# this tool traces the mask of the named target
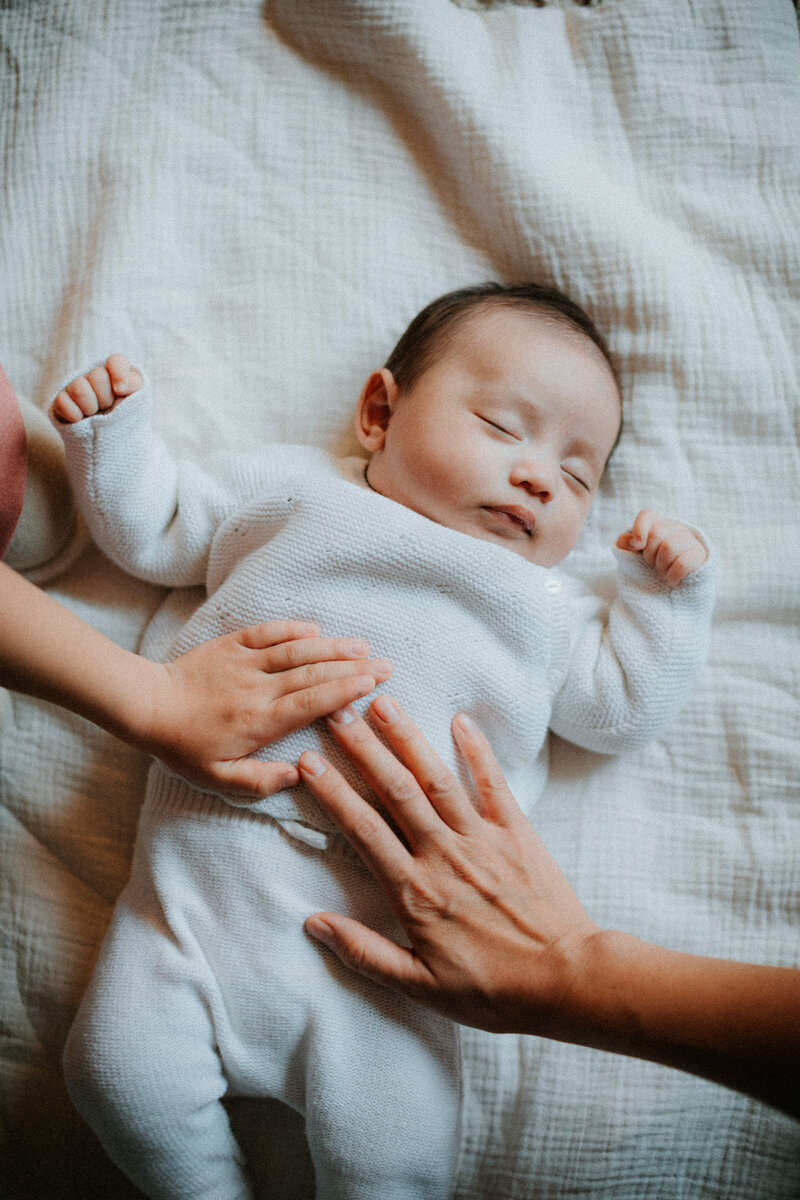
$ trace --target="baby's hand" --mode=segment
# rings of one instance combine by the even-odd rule
[[[670,587],[675,587],[701,566],[708,557],[707,550],[694,531],[687,526],[661,516],[650,510],[643,510],[637,515],[632,528],[621,535],[616,544],[619,549],[641,553],[645,561]]]
[[[51,411],[58,420],[69,423],[78,423],[83,418],[111,409],[118,400],[132,394],[142,386],[143,380],[139,371],[131,366],[128,359],[122,353],[111,354],[104,366],[96,367],[84,376],[79,376],[57,395],[53,402]]]
[[[152,666],[153,687],[131,697],[131,705],[141,701],[137,743],[191,782],[255,799],[300,782],[296,765],[283,761],[262,761],[248,757],[261,748],[366,695],[393,673],[389,660],[369,658],[369,646],[358,638],[320,638],[318,626],[302,622],[273,621],[206,641],[165,665]]]

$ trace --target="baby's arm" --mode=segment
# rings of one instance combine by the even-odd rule
[[[267,446],[257,451],[213,454],[203,462],[175,459],[153,428],[154,401],[151,383],[121,355],[113,355],[102,365],[73,380],[54,400],[50,414],[63,439],[72,488],[94,540],[109,557],[131,575],[165,586],[178,587],[205,584],[211,543],[221,523],[252,498],[269,492],[277,468],[275,457]]]
[[[637,749],[659,734],[680,711],[703,670],[708,649],[713,598],[713,568],[706,545],[688,527],[647,512],[638,514],[633,527],[617,542],[617,595],[605,614],[598,598],[588,595],[574,601],[569,665],[560,689],[554,698],[550,729],[573,743],[601,753],[622,753]]]
[[[619,549],[641,554],[645,562],[671,587],[676,587],[701,566],[708,559],[708,551],[697,535],[690,527],[662,516],[650,510],[642,510],[637,516],[631,529],[621,534],[616,543]]]

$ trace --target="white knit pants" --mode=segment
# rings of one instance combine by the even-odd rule
[[[166,1200],[251,1200],[252,1192],[221,1096],[275,1096],[304,1114],[319,1200],[446,1200],[452,1184],[459,1144],[459,1076],[457,1031],[450,1023],[352,975],[302,932],[303,918],[317,910],[343,911],[397,936],[383,896],[339,836],[323,852],[299,844],[272,821],[197,794],[156,770],[159,798],[149,800],[142,814],[131,879],[117,906],[95,973],[67,1042],[65,1069],[70,1095],[115,1162],[149,1196]]]

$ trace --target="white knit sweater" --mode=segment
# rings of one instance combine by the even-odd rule
[[[560,571],[533,565],[503,547],[450,530],[354,482],[351,467],[310,446],[269,446],[252,452],[218,453],[200,464],[175,461],[151,430],[152,392],[149,382],[109,413],[60,427],[75,493],[97,543],[123,570],[172,588],[204,583],[209,597],[183,630],[169,653],[171,657],[208,638],[265,620],[293,618],[317,621],[325,635],[366,637],[374,654],[394,661],[390,690],[410,712],[443,758],[458,772],[449,726],[456,710],[469,711],[490,739],[522,808],[529,812],[545,780],[547,728],[593,751],[616,753],[636,748],[658,733],[677,713],[705,663],[712,603],[712,570],[709,562],[675,589],[668,588],[637,555],[617,551],[618,595],[608,610],[592,595],[582,595]],[[255,810],[328,830],[331,826],[303,787],[258,802]],[[322,727],[299,731],[264,751],[264,756],[295,762],[302,750],[319,745],[356,784],[356,777]]]

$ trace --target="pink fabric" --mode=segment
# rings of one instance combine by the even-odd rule
[[[27,440],[23,421],[18,401],[8,377],[0,365],[0,560],[4,557],[10,543],[22,509],[27,469]]]

